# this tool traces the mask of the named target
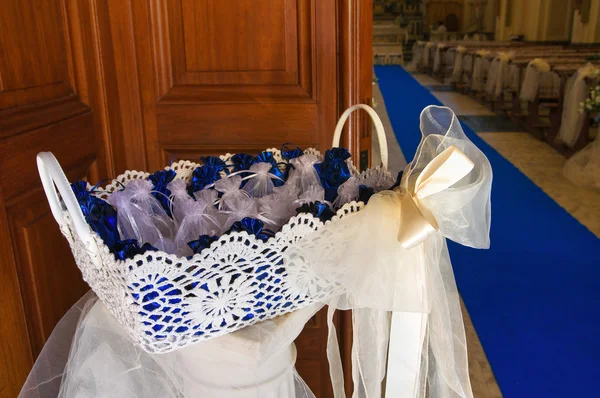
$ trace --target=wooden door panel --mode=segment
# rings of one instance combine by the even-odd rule
[[[62,7],[59,1],[47,0],[40,1],[36,0],[7,0],[0,4],[0,60],[0,109],[4,109],[29,104],[68,95],[70,91],[69,76],[66,66],[67,62],[65,40],[62,23]]]
[[[60,232],[57,224],[48,208],[38,205],[45,202],[45,196],[39,188],[20,200],[13,206],[6,207],[11,234],[16,266],[19,271],[25,313],[28,314],[27,321],[32,354],[34,358],[38,355],[55,326],[65,313],[89,288],[83,280],[74,262],[70,259],[72,255],[68,244]],[[79,178],[86,176],[80,174]]]
[[[287,66],[292,68],[296,66],[295,41],[295,26],[296,8],[294,0],[281,1],[269,0],[258,2],[250,0],[241,0],[236,2],[233,7],[218,0],[181,0],[180,5],[184,35],[184,47],[187,72],[231,72],[235,73],[254,72],[272,72],[285,71]],[[264,83],[259,79],[252,79],[254,84]],[[286,66],[286,57],[289,61]]]
[[[207,146],[229,149],[238,146],[278,147],[287,141],[302,146],[329,146],[337,114],[335,57],[336,53],[335,1],[316,2],[308,0],[268,0],[264,1],[240,0],[234,4],[215,0],[192,1],[180,0],[148,0],[146,4],[133,3],[132,15],[140,85],[142,89],[144,120],[144,131],[137,132],[143,137],[146,146],[148,167],[152,169],[164,167],[165,153],[173,153],[175,148],[188,147],[188,153],[200,153]],[[334,64],[319,62],[319,56],[325,55]],[[148,41],[148,30],[153,34]]]
[[[235,5],[217,0],[170,0],[167,8],[173,73],[175,85],[267,85],[284,84],[298,85],[298,27],[306,26],[306,20],[297,24],[297,8],[295,0],[267,0],[258,2],[251,0],[236,1]]]
[[[58,321],[88,288],[75,264],[71,253],[52,216],[39,180],[35,155],[41,151],[53,151],[71,180],[85,178],[91,165],[96,177],[106,175],[101,112],[98,102],[100,80],[89,65],[96,64],[92,50],[93,30],[84,18],[89,16],[87,5],[77,0],[5,0],[0,3],[0,239],[2,243],[0,260],[2,323],[9,322],[9,327],[0,327],[0,397],[13,397],[17,395],[33,362]]]
[[[4,140],[0,141],[0,151],[3,155],[0,159],[0,183],[3,188],[3,194],[6,201],[16,200],[20,194],[26,194],[32,189],[41,186],[37,169],[36,154],[42,151],[49,151],[53,152],[65,170],[71,170],[75,168],[87,170],[96,156],[96,148],[95,141],[87,134],[93,131],[93,123],[91,113],[87,113],[38,129],[26,132]],[[85,176],[86,172],[76,175],[80,178]]]
[[[314,145],[318,143],[317,126],[317,109],[315,105],[305,104],[270,104],[262,105],[234,104],[226,106],[212,105],[162,106],[157,109],[156,115],[158,127],[161,132],[159,139],[159,145],[180,144],[201,146],[206,145],[232,146],[242,144],[261,145],[265,148],[274,146],[279,147],[284,143],[289,142],[299,145]]]

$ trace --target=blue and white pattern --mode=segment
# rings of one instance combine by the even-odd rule
[[[159,251],[149,251],[124,260],[117,259],[99,236],[94,234],[95,243],[100,249],[100,261],[94,261],[93,256],[74,232],[69,216],[65,213],[66,224],[60,228],[69,241],[77,263],[86,281],[132,338],[146,351],[152,353],[165,353],[210,338],[233,332],[249,325],[285,314],[313,303],[291,280],[302,281],[303,270],[287,270],[283,260],[283,253],[292,245],[323,226],[361,209],[362,203],[352,202],[343,206],[330,221],[323,222],[313,214],[303,213],[293,217],[272,237],[265,241],[244,231],[232,231],[221,236],[206,249],[191,257],[179,257]],[[150,173],[128,171],[103,190],[95,191],[96,196],[105,199],[112,192],[135,179],[146,179]],[[171,165],[179,178],[188,180],[198,165],[186,160]],[[349,169],[353,175],[361,176],[350,162]],[[282,159],[279,151],[273,150],[276,160]],[[299,277],[290,278],[290,271]],[[229,161],[230,154],[221,158]]]

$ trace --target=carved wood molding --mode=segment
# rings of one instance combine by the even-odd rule
[[[342,78],[340,92],[340,103],[339,114],[348,107],[360,103],[371,104],[372,92],[372,69],[370,65],[372,61],[372,53],[371,40],[364,40],[360,38],[372,38],[372,1],[355,0],[341,1],[340,16],[340,58]],[[345,126],[342,145],[348,148],[354,160],[360,159],[360,149],[370,149],[371,125],[369,117],[364,112],[354,112],[349,118]]]
[[[74,95],[57,98],[49,101],[37,103],[31,105],[14,108],[9,109],[0,113],[0,139],[7,138],[20,133],[31,130],[64,120],[84,113],[91,112],[91,109],[85,104],[81,102],[79,98]]]
[[[304,100],[308,98],[315,99],[314,80],[314,63],[315,55],[313,43],[315,28],[314,12],[315,3],[308,0],[283,0],[284,7],[285,67],[268,70],[198,70],[190,69],[186,45],[190,37],[185,34],[186,27],[191,29],[195,27],[186,25],[183,0],[149,0],[149,16],[152,33],[152,46],[157,92],[157,103],[175,103],[181,100],[185,103],[192,103],[193,98],[198,98],[198,103],[220,102],[226,97],[232,102],[271,102]],[[182,85],[186,90],[192,86],[197,95],[182,98],[180,94],[183,90],[177,90]],[[261,93],[274,94],[269,97]]]

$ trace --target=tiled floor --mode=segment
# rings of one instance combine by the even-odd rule
[[[508,132],[500,133],[491,132],[479,134],[483,139],[525,174],[549,196],[592,232],[600,238],[600,192],[591,190],[577,186],[572,183],[563,176],[562,172],[566,159],[560,154],[546,144],[534,138],[529,134]]]
[[[496,114],[486,107],[478,102],[468,97],[455,92],[432,92],[433,95],[443,104],[450,107],[458,115],[468,115],[491,116]]]
[[[423,87],[432,92],[453,92],[454,90],[452,86],[444,84],[445,85],[441,85],[437,84],[439,85],[424,85]]]
[[[425,86],[435,86],[444,85],[444,84],[426,74],[416,74],[414,75],[413,75],[418,82],[422,85]]]
[[[487,108],[470,98],[455,92],[447,92],[439,82],[426,75],[418,74],[413,76],[445,105],[453,109],[462,121],[467,123],[472,129],[503,156],[518,168],[546,193],[597,236],[600,237],[600,193],[576,186],[566,179],[562,174],[565,158],[546,144],[519,130],[513,125],[501,120]],[[469,372],[475,398],[501,398],[502,395],[468,313],[462,305],[469,356]],[[379,88],[374,86],[374,97],[379,105],[376,109],[384,121],[389,137],[393,135]],[[402,159],[395,168],[405,163],[399,145],[390,143],[390,159]]]

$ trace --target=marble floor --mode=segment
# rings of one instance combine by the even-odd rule
[[[447,86],[425,74],[415,74],[414,77],[434,95],[443,104],[453,109],[463,122],[514,165],[575,218],[600,238],[600,192],[590,190],[576,186],[562,175],[562,169],[566,160],[563,156],[546,144],[523,132],[502,117],[497,115],[478,102],[460,93],[448,91]],[[484,351],[467,311],[461,302],[465,322],[469,359],[469,371],[475,398],[501,398],[502,395]],[[390,171],[397,171],[407,163],[393,135],[391,126],[378,85],[374,82],[373,93],[377,111],[381,118],[388,133],[388,143],[390,154],[390,159],[395,161],[390,166]],[[373,142],[374,164],[378,164],[378,143]]]

